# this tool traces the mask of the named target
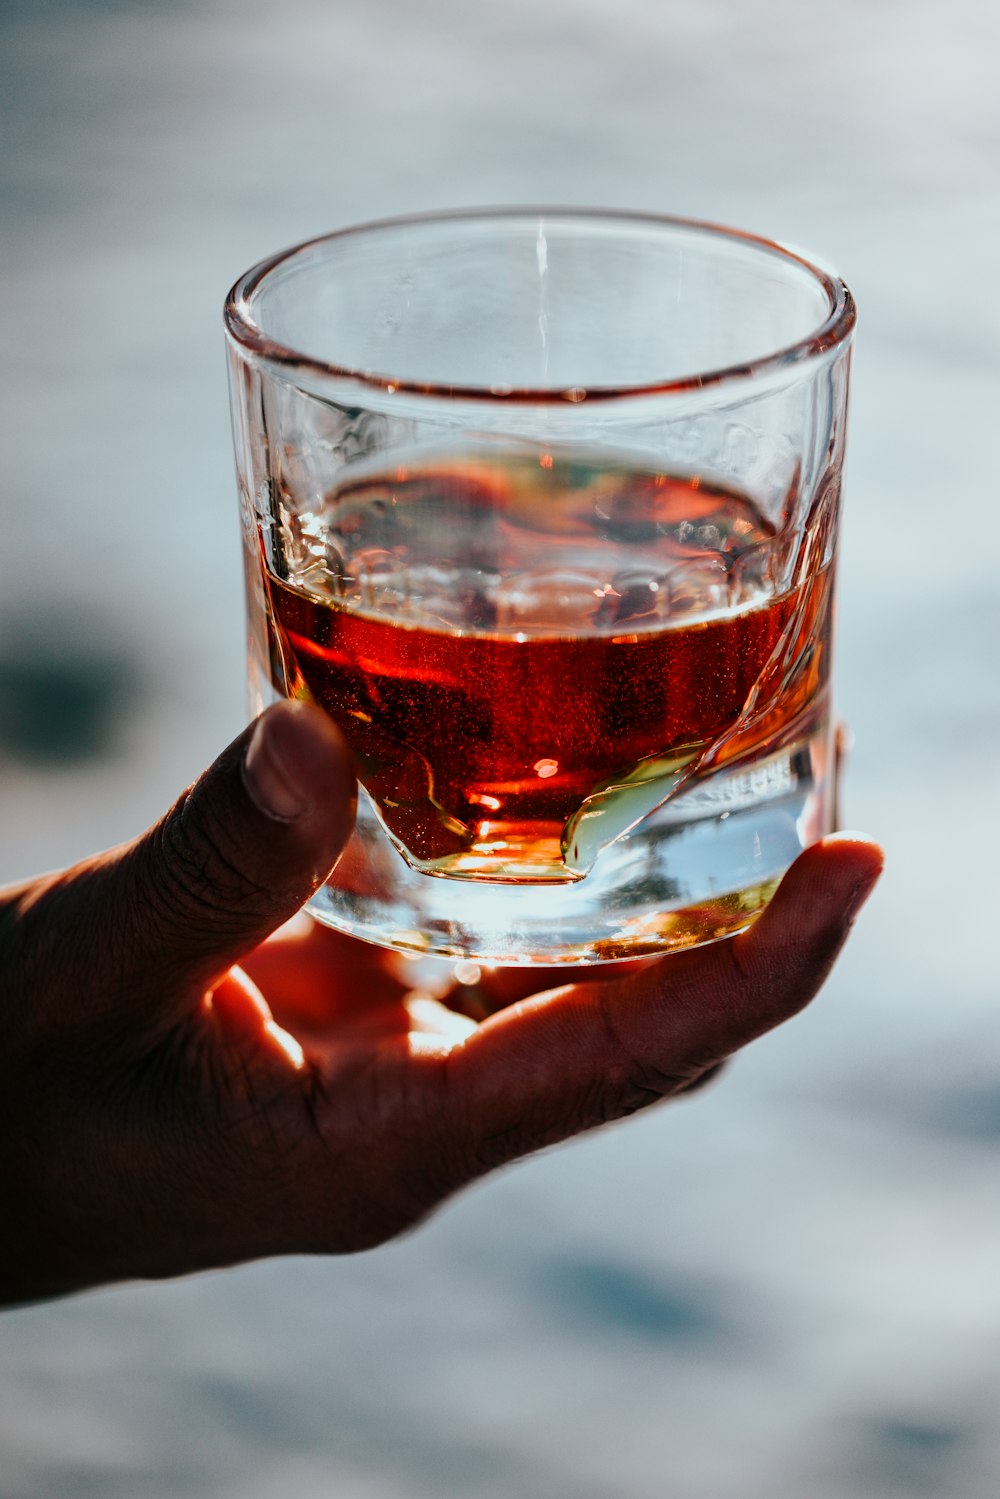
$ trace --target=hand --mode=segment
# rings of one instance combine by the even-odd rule
[[[734,1051],[801,1009],[817,992],[882,864],[878,847],[855,837],[828,838],[799,857],[765,915],[742,937],[617,971],[587,970],[587,979],[520,1000],[477,1025],[444,1002],[408,991],[394,955],[316,927],[304,916],[264,943],[306,900],[333,866],[352,826],[355,784],[349,753],[328,719],[306,704],[281,704],[239,737],[157,826],[134,843],[0,893],[0,1002],[5,1044],[0,1070],[0,1301],[16,1302],[125,1278],[163,1277],[277,1253],[351,1251],[378,1244],[417,1222],[462,1185],[519,1156],[693,1087]],[[523,970],[497,974],[494,986],[509,1001],[539,979]]]

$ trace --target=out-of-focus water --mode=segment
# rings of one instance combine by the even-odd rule
[[[996,889],[999,592],[995,554],[1000,116],[995,80],[1000,19],[977,0],[849,0],[834,9],[786,1],[509,0],[501,7],[206,0],[201,4],[7,2],[2,11],[3,481],[0,490],[0,879],[65,862],[142,828],[239,727],[243,717],[242,604],[220,315],[224,290],[255,258],[304,236],[386,212],[486,201],[571,201],[695,214],[812,246],[844,270],[861,306],[840,598],[838,693],[858,737],[848,782],[848,820],[885,838],[889,870],[824,996],[809,1014],[751,1050],[714,1091],[526,1164],[472,1192],[409,1241],[349,1262],[285,1261],[154,1288],[127,1288],[7,1315],[0,1323],[0,1496],[4,1499],[520,1498],[855,1499],[994,1496],[1000,1462],[1000,1027],[992,918]]]

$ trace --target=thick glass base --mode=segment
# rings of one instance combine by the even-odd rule
[[[799,852],[831,828],[833,768],[828,722],[811,735],[759,762],[692,785],[602,852],[587,876],[570,884],[509,884],[434,876],[414,870],[390,844],[365,794],[361,793],[356,830],[330,882],[319,891],[308,908],[319,921],[363,939],[409,953],[508,965],[592,964],[651,955],[711,942],[745,929],[767,905],[783,874]]]

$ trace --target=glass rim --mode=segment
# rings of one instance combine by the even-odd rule
[[[224,322],[228,337],[246,354],[287,374],[338,381],[384,394],[507,405],[578,405],[587,402],[682,395],[765,376],[823,358],[830,351],[849,342],[857,321],[856,301],[844,280],[818,257],[767,237],[710,221],[651,212],[564,206],[515,205],[441,210],[371,220],[301,241],[256,263],[234,282],[224,302]],[[823,323],[798,340],[754,359],[680,377],[607,386],[540,387],[422,382],[324,360],[291,348],[266,334],[252,315],[252,299],[270,274],[293,258],[317,247],[370,233],[422,225],[520,219],[534,216],[651,228],[662,227],[740,243],[807,271],[826,293],[831,308]]]

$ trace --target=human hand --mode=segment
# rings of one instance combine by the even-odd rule
[[[498,1001],[515,1001],[477,1025],[448,1003],[408,990],[395,956],[299,919],[267,942],[327,876],[351,830],[355,784],[350,755],[329,720],[306,704],[280,704],[239,737],[157,825],[134,843],[0,893],[0,1006],[5,1044],[0,1070],[0,1302],[14,1303],[126,1278],[167,1276],[279,1253],[353,1251],[380,1243],[419,1221],[459,1187],[517,1157],[691,1088],[740,1047],[803,1008],[819,989],[882,865],[878,847],[855,836],[828,838],[799,856],[767,911],[745,935],[621,970],[593,969],[548,993],[519,998],[540,971],[508,970],[492,979]]]

